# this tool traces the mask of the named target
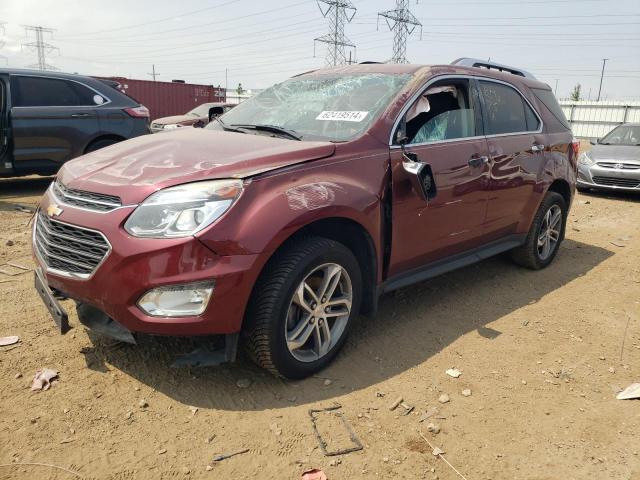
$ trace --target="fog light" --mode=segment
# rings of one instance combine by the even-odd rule
[[[206,308],[214,288],[214,281],[203,281],[187,284],[172,285],[155,288],[145,293],[138,302],[139,308],[150,316],[173,317],[182,317],[199,315],[203,313]]]

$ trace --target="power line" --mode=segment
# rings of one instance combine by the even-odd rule
[[[322,15],[329,20],[331,31],[329,33],[314,39],[314,51],[316,42],[327,44],[326,64],[329,66],[342,65],[346,64],[347,60],[345,52],[346,47],[355,49],[355,45],[345,36],[344,31],[345,24],[352,21],[356,13],[357,9],[350,0],[318,0],[317,3]],[[323,10],[323,3],[325,6]]]
[[[393,63],[409,63],[406,57],[406,47],[407,37],[411,35],[419,26],[422,39],[422,23],[413,15],[409,9],[409,0],[396,0],[396,9],[378,13],[378,17],[384,17],[388,27],[394,32],[393,55],[391,61]]]
[[[44,42],[44,33],[53,34],[54,30],[50,28],[45,28],[40,26],[24,25],[23,26],[28,37],[30,31],[35,32],[36,37],[36,41],[22,44],[22,46],[37,52],[37,64],[28,65],[29,68],[36,68],[42,71],[47,70],[58,70],[55,66],[51,65],[46,62],[46,54],[47,54],[60,49],[50,44]]]

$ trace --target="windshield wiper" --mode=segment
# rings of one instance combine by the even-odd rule
[[[228,125],[219,118],[221,117],[215,117],[215,120],[222,126],[223,130],[228,131],[236,132],[245,134],[247,132],[243,132],[243,131]]]
[[[253,129],[261,131],[265,131],[278,134],[285,135],[293,139],[300,141],[303,137],[293,130],[287,129],[286,128],[274,125],[258,124],[232,124],[231,127],[240,128],[246,128]]]

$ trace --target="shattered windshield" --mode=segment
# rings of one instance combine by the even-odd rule
[[[369,126],[384,109],[411,77],[410,75],[396,75],[375,73],[345,75],[324,75],[292,78],[270,88],[242,103],[221,117],[225,127],[262,126],[278,127],[294,133],[303,140],[317,140],[321,139],[339,142],[352,139],[364,133]],[[207,128],[214,129],[223,129],[221,122],[211,123]],[[269,133],[274,134],[274,129]]]

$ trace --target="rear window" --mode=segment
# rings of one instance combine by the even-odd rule
[[[76,82],[60,79],[23,76],[12,76],[11,90],[12,104],[17,107],[54,106],[95,106],[104,103],[106,99],[92,90]]]
[[[540,126],[539,120],[529,105],[515,89],[511,87],[500,83],[480,81],[480,89],[483,97],[486,110],[486,117],[485,134],[492,135],[536,131]]]
[[[571,128],[568,121],[565,116],[552,91],[544,89],[530,88],[534,94],[557,119],[560,123],[568,129]]]

